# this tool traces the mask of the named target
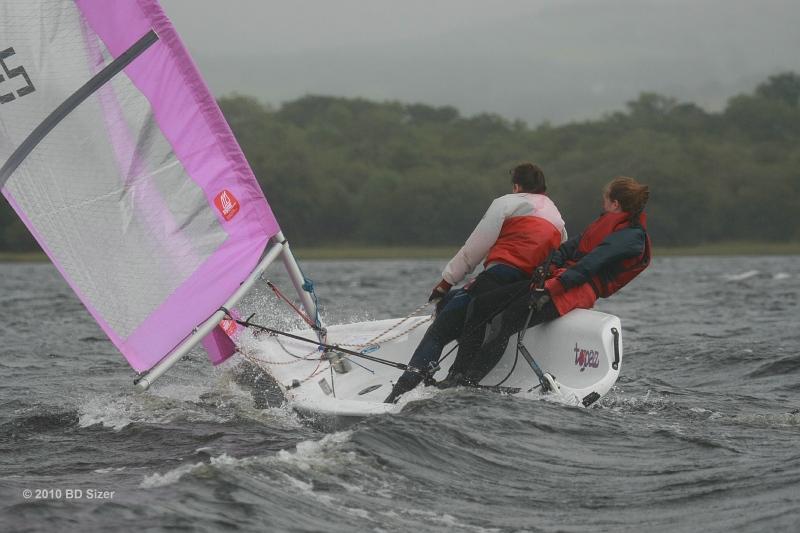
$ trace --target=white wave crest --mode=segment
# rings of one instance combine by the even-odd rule
[[[401,512],[410,516],[414,516],[422,518],[427,522],[431,522],[443,525],[450,530],[457,531],[497,532],[502,530],[496,528],[484,528],[479,526],[475,526],[459,520],[454,516],[447,513],[440,514],[433,511],[414,509],[406,509]],[[390,516],[390,513],[380,513],[386,516]],[[391,513],[396,516],[396,513]]]
[[[222,413],[207,409],[187,401],[183,402],[150,394],[144,395],[132,395],[122,394],[118,396],[107,394],[101,394],[88,399],[79,405],[79,424],[82,428],[98,424],[118,431],[133,423],[161,424],[168,423],[178,418],[185,418],[190,421],[205,422],[224,422],[230,419],[230,415],[226,416]]]
[[[742,281],[759,275],[761,271],[757,270],[750,270],[745,272],[736,274],[728,274],[722,276],[727,281]]]
[[[256,464],[270,464],[281,463],[291,465],[301,470],[306,471],[318,468],[326,468],[345,461],[352,461],[356,459],[355,452],[349,452],[345,454],[337,453],[332,453],[336,447],[350,439],[352,432],[346,431],[327,435],[319,441],[312,440],[302,441],[297,444],[294,451],[280,450],[273,456],[255,456],[240,458],[232,457],[224,453],[215,457],[211,457],[208,463],[202,462],[182,465],[164,473],[155,473],[145,476],[139,487],[146,488],[160,487],[176,483],[185,475],[211,469],[246,468]],[[311,485],[288,474],[284,473],[285,477],[297,488],[304,492],[313,491]]]
[[[413,389],[400,396],[397,402],[398,407],[398,411],[409,402],[429,399],[442,394],[447,391],[431,386],[418,386]]]
[[[784,427],[782,428],[800,426],[800,412],[790,412],[792,413],[770,414],[757,414],[741,415],[734,417],[734,421],[741,424],[758,427],[769,428]]]
[[[117,398],[107,395],[102,395],[91,398],[79,406],[79,427],[87,427],[99,424],[106,427],[119,431],[133,422],[142,420],[145,416],[141,408],[126,398]]]
[[[205,463],[199,462],[199,463],[183,465],[175,469],[168,471],[163,474],[155,473],[145,477],[140,485],[141,488],[152,488],[161,487],[173,484],[179,480],[185,475],[198,469],[205,467]]]
[[[141,488],[149,488],[160,487],[172,484],[178,481],[187,474],[203,471],[209,469],[231,467],[238,467],[247,466],[262,459],[257,457],[237,458],[229,456],[225,453],[215,457],[211,457],[209,463],[201,462],[182,465],[172,470],[166,472],[162,474],[158,473],[154,473],[145,477],[140,485]]]
[[[664,396],[657,394],[651,394],[652,391],[648,390],[644,396],[625,396],[623,391],[615,386],[609,393],[598,401],[595,406],[600,408],[607,409],[617,412],[644,412],[650,415],[655,415],[662,411],[675,408],[677,403]]]
[[[318,467],[327,466],[333,461],[337,462],[348,461],[355,459],[355,452],[331,454],[333,450],[341,444],[347,441],[352,436],[352,431],[343,431],[330,434],[318,441],[312,440],[303,441],[297,444],[294,452],[280,450],[276,456],[277,460],[294,466],[305,471]]]

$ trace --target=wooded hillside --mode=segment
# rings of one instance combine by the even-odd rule
[[[579,232],[601,209],[600,188],[615,175],[629,175],[651,186],[649,214],[651,236],[657,245],[683,245],[734,240],[800,241],[800,75],[786,73],[770,77],[752,93],[731,98],[722,112],[713,113],[659,94],[645,93],[621,111],[596,120],[559,126],[541,125],[535,128],[488,114],[463,118],[455,108],[308,95],[274,110],[247,96],[227,96],[219,102],[244,150],[283,229],[295,245],[308,246],[321,244],[424,245],[459,244],[464,240],[494,197],[510,191],[509,168],[526,159],[540,164],[547,175],[549,193],[561,210],[571,233]],[[0,212],[0,250],[34,250],[35,244],[5,201]]]

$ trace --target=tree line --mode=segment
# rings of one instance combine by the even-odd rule
[[[546,123],[533,127],[492,114],[463,117],[455,108],[310,95],[273,108],[245,95],[224,96],[219,102],[284,230],[295,245],[450,245],[462,243],[494,197],[510,192],[509,169],[520,161],[533,160],[545,170],[549,194],[561,210],[571,234],[579,231],[601,211],[601,186],[617,175],[627,175],[650,185],[649,222],[651,236],[657,245],[687,245],[736,240],[783,242],[800,240],[800,75],[790,72],[770,76],[751,93],[734,96],[720,112],[709,112],[696,105],[654,93],[642,93],[622,111],[607,114],[599,119],[554,126]],[[0,250],[35,250],[34,242],[5,202],[0,211]]]

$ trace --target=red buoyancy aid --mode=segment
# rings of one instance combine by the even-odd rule
[[[615,270],[610,280],[597,275],[593,276],[590,282],[598,297],[606,298],[618,291],[649,266],[651,254],[650,238],[646,231],[646,213],[641,213],[638,220],[634,225],[642,228],[645,233],[645,246],[640,256],[624,259]],[[629,213],[621,212],[617,213],[605,213],[586,228],[581,237],[577,251],[579,257],[583,257],[599,245],[609,234],[631,226],[631,218]],[[578,261],[567,262],[567,266],[571,266]]]
[[[561,240],[561,233],[551,222],[544,218],[531,216],[513,217],[504,220],[499,237],[487,255],[484,265],[500,262],[518,268],[530,276],[536,267],[545,261],[548,254],[559,247]]]
[[[574,265],[583,257],[599,245],[611,233],[631,226],[630,213],[606,213],[588,226],[581,236],[577,250],[576,258],[567,261],[564,268],[557,269],[546,285],[551,292],[552,300],[561,316],[576,308],[591,309],[598,297],[607,297],[615,293],[643,271],[650,264],[651,250],[650,240],[646,230],[646,215],[642,213],[637,224],[645,231],[645,245],[641,255],[622,260],[610,279],[604,279],[598,275],[593,276],[590,282],[573,287],[565,291],[556,278],[568,268]]]

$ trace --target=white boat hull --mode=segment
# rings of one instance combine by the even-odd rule
[[[312,353],[314,345],[283,337],[263,337],[247,349],[248,356],[271,374],[281,387],[288,402],[297,411],[308,414],[341,417],[360,417],[400,411],[405,403],[387,404],[382,402],[402,372],[389,366],[350,355],[347,373],[334,372],[329,361],[319,361],[320,352]],[[589,405],[607,393],[618,378],[622,355],[621,325],[616,316],[589,310],[576,310],[557,320],[531,328],[525,335],[525,345],[544,372],[552,373],[560,387],[560,400],[575,405]],[[503,387],[520,389],[520,394],[538,394],[538,378],[521,354],[517,355],[515,336],[499,362],[480,384],[490,386],[502,383]],[[349,346],[364,343],[398,323],[401,318],[331,326],[328,330],[328,343],[356,351],[362,349]],[[422,325],[393,340],[383,343],[368,355],[400,363],[408,363],[427,326]],[[456,356],[454,352],[442,362],[435,379],[443,379]],[[428,317],[414,317],[394,330],[402,331],[424,320]],[[311,330],[292,332],[309,339],[317,339]],[[455,344],[449,344],[442,353],[447,353]]]

